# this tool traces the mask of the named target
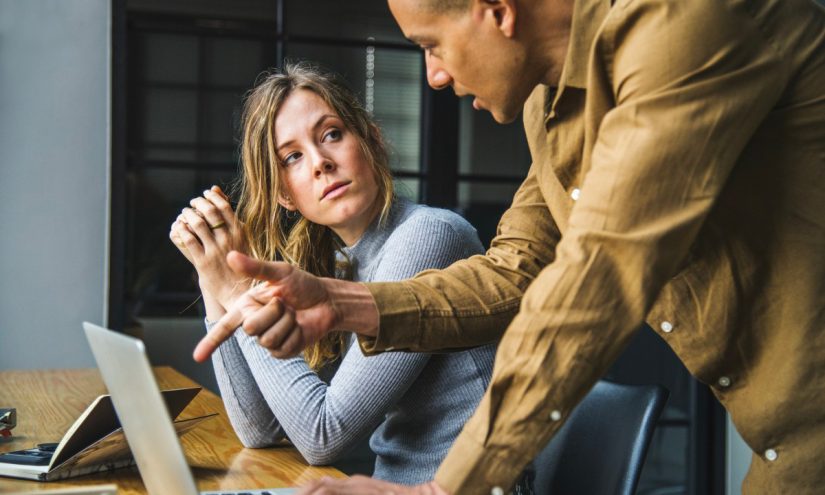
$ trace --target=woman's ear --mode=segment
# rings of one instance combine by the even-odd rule
[[[293,212],[297,210],[297,206],[294,203],[289,195],[282,193],[278,197],[278,203],[284,208],[288,210]]]

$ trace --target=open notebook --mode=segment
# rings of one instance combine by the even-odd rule
[[[69,428],[59,443],[0,455],[0,475],[5,476],[44,481],[50,481],[118,468],[134,464],[134,460],[117,417],[110,395],[101,395],[94,400]],[[185,388],[163,391],[162,397],[171,417],[176,418],[198,393],[201,388]],[[205,419],[217,415],[213,414],[174,422],[174,428],[177,434],[183,434]]]

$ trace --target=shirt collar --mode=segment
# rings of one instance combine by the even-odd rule
[[[558,87],[545,86],[544,109],[544,117],[545,127],[556,115],[555,109],[558,102],[568,87],[582,89],[586,88],[589,61],[591,49],[597,33],[601,26],[611,6],[613,0],[575,0],[571,24],[570,39]]]
[[[582,89],[586,87],[590,51],[597,32],[600,28],[611,6],[611,0],[575,0],[569,44],[561,76],[560,89],[566,86],[576,87]]]

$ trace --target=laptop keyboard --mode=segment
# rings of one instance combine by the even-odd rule
[[[217,491],[200,492],[200,495],[290,495],[296,492],[296,488],[274,488],[276,489],[247,490],[229,491],[225,490]]]

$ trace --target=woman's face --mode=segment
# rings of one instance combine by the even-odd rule
[[[373,170],[362,151],[358,138],[348,129],[335,111],[320,97],[312,91],[300,89],[291,93],[278,111],[275,122],[275,137],[278,155],[281,162],[281,176],[284,187],[278,202],[286,208],[293,211],[297,210],[311,222],[331,227],[348,246],[354,244],[368,227],[380,209],[378,197],[379,189]]]

